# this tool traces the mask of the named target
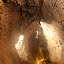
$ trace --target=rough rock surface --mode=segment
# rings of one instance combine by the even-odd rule
[[[20,22],[18,19],[20,18],[18,17],[19,14],[18,14],[19,11],[18,11],[19,8],[18,7],[16,7],[17,8],[17,10],[14,9],[15,7],[11,3],[7,3],[7,5],[0,0],[0,62],[1,64],[20,64],[21,63],[21,64],[25,64],[26,63],[27,64],[27,62],[25,62],[25,61],[19,58],[18,54],[17,53],[16,49],[15,49],[15,44],[16,42],[15,42],[17,38],[15,38],[16,36],[18,37],[17,35],[19,33],[18,26],[20,26],[20,24],[18,23],[18,21]],[[14,34],[17,34],[14,36]],[[17,20],[16,20],[17,17]],[[14,16],[12,17],[12,16]],[[10,4],[10,5],[9,4]],[[9,6],[8,6],[9,5]],[[14,11],[13,11],[14,10]],[[17,15],[16,14],[17,14]],[[11,42],[12,41],[12,42]]]
[[[52,28],[54,33],[56,32],[57,34],[55,35],[55,37],[53,38],[52,43],[54,41],[54,39],[57,39],[56,43],[57,42],[57,45],[60,45],[61,48],[61,50],[58,50],[60,48],[58,47],[58,49],[54,50],[54,52],[51,52],[51,51],[53,51],[54,48],[56,48],[57,46],[55,47],[55,45],[54,46],[50,47],[51,45],[49,42],[50,46],[48,48],[50,47],[50,48],[53,49],[51,50],[49,48],[50,52],[49,52],[50,53],[50,58],[53,58],[53,62],[56,60],[57,61],[58,60],[58,62],[60,62],[59,64],[64,64],[64,60],[63,60],[64,59],[64,55],[63,54],[64,54],[64,24],[63,25],[64,21],[63,22],[64,18],[63,18],[64,16],[63,8],[64,8],[64,0],[60,0],[60,1],[59,0],[50,0],[49,2],[48,0],[44,0],[44,2],[43,2],[43,6],[42,6],[43,7],[42,10],[43,10],[43,17],[44,17],[44,19],[46,20],[45,22],[48,24],[49,24],[50,27],[50,25],[54,27]],[[48,42],[50,39],[48,39],[48,36],[47,39],[48,39]],[[57,37],[59,37],[58,39]],[[56,57],[56,56],[58,56]],[[54,58],[56,58],[54,59]],[[54,28],[54,29],[53,28]],[[50,29],[51,30],[51,29]],[[50,42],[51,42],[51,41]],[[52,47],[53,47],[53,48]],[[57,51],[56,51],[57,50]],[[55,51],[56,51],[56,52]],[[57,54],[57,55],[56,54]],[[56,56],[55,56],[56,55]],[[52,60],[52,59],[51,60]]]
[[[23,64],[25,63],[22,63],[22,59],[19,58],[17,53],[15,47],[14,48],[15,45],[18,41],[19,36],[22,34],[28,35],[27,36],[26,38],[27,40],[26,42],[29,44],[26,44],[28,46],[28,48],[26,46],[27,50],[29,48],[30,49],[28,50],[33,59],[36,60],[36,56],[38,55],[38,57],[40,53],[38,51],[39,46],[42,50],[43,55],[42,56],[46,58],[48,57],[52,62],[49,62],[49,64],[51,63],[51,64],[55,63],[54,64],[58,63],[56,64],[64,64],[64,17],[63,19],[64,15],[64,1],[62,0],[58,1],[60,0],[26,0],[28,1],[24,0],[0,0],[0,63],[5,64],[17,64],[15,63],[20,64],[20,63]],[[43,23],[44,28],[42,29],[43,28],[39,28],[42,30],[39,30],[41,34],[40,37],[39,35],[40,40],[35,39],[35,38],[36,33],[37,29],[38,24],[37,26],[33,26],[32,22],[33,23],[34,21],[38,21],[34,23],[34,24],[37,23],[36,24],[40,21],[42,21]],[[29,42],[27,42],[28,41],[29,38]],[[34,29],[36,30],[31,30]],[[24,45],[25,45],[25,43],[23,44]],[[30,59],[29,56],[28,58]],[[47,54],[46,52],[47,50]],[[26,62],[25,64],[27,64]],[[44,18],[44,21],[43,20]]]
[[[47,11],[48,16],[51,17],[53,17],[51,18],[59,22],[63,22],[64,18],[63,19],[64,15],[64,0],[59,0],[61,1],[57,0],[53,0],[47,1],[49,0],[44,0],[44,4],[45,8]],[[44,12],[43,14],[45,14]],[[44,11],[44,10],[43,9],[43,11]]]

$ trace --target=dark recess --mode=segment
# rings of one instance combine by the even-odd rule
[[[3,2],[6,2],[6,0],[3,0]]]

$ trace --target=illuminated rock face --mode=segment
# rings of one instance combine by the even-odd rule
[[[17,61],[13,61],[15,60],[19,60],[14,58],[17,58],[18,55],[16,54],[15,56],[15,53],[18,53],[14,51],[15,49],[13,45],[15,45],[18,41],[18,39],[21,34],[22,33],[26,30],[27,33],[26,33],[28,37],[34,34],[34,33],[31,33],[33,32],[34,32],[38,31],[34,29],[39,27],[37,27],[39,25],[36,25],[36,27],[35,28],[32,24],[33,21],[38,21],[33,24],[35,24],[40,20],[42,19],[40,18],[44,18],[44,21],[41,22],[45,22],[43,24],[43,28],[42,26],[44,37],[45,35],[46,43],[49,45],[47,46],[48,50],[50,59],[52,62],[57,62],[57,64],[59,63],[60,64],[64,64],[64,6],[63,8],[64,1],[62,0],[58,1],[60,0],[52,0],[54,1],[50,0],[48,2],[48,0],[28,0],[27,5],[26,5],[26,1],[22,0],[17,0],[17,4],[15,0],[0,0],[0,43],[4,44],[4,45],[1,45],[0,47],[1,47],[0,49],[2,50],[3,47],[4,50],[2,51],[1,50],[0,56],[0,61],[1,63],[10,64],[10,63],[12,64],[16,63],[19,64],[21,63]],[[36,52],[37,46],[38,46],[40,45],[36,43],[36,44],[34,43],[38,41],[35,41],[33,44],[33,41],[30,45],[29,43],[30,47],[27,44],[28,48],[33,48],[27,51],[32,52],[34,51],[34,47]],[[6,44],[8,43],[10,43],[11,46],[9,47],[11,48],[5,48],[10,45],[8,44],[7,46]],[[32,29],[30,30],[29,29],[30,26],[28,25],[31,25],[31,28],[33,27],[34,31]],[[2,63],[3,59],[2,61],[2,56],[3,56],[5,61],[3,62]],[[11,54],[12,54],[13,57],[11,59]],[[24,59],[24,54],[23,56],[19,56],[22,57]],[[5,52],[5,54],[2,55],[3,52]],[[42,5],[42,1],[43,1],[43,7]],[[36,38],[38,39],[38,34]],[[6,50],[8,49],[7,53],[5,50]],[[2,2],[2,1],[6,1],[7,2]],[[26,61],[28,59],[26,58],[25,58]],[[41,16],[43,13],[43,17]],[[27,52],[28,56],[29,58],[29,55]],[[26,53],[25,56],[26,57],[27,57]],[[24,1],[23,2],[23,3],[20,2]],[[12,53],[10,54],[8,54],[8,53]],[[22,55],[21,52],[20,55]],[[25,29],[27,29],[28,27],[28,30]],[[24,4],[25,6],[23,6]],[[33,31],[31,32],[31,31],[31,30]],[[6,43],[5,45],[4,43]],[[42,45],[41,47],[43,47]],[[36,53],[35,51],[34,53]],[[9,56],[10,58],[8,58]],[[13,58],[14,60],[12,60]],[[13,2],[15,3],[12,3]],[[21,5],[18,5],[19,4]],[[34,7],[31,7],[32,6]],[[21,31],[22,30],[24,31]],[[30,55],[31,57],[31,54]],[[29,59],[30,61],[30,58]],[[10,62],[7,62],[8,61]]]
[[[25,46],[22,46],[24,37],[22,34],[19,38],[19,42],[15,45],[15,47],[20,58],[21,58],[26,61],[28,61],[28,57],[27,59],[28,54],[27,54]]]
[[[48,46],[49,55],[52,62],[61,62],[62,58],[62,55],[61,57],[62,53],[62,46],[60,42],[61,40],[62,42],[62,40],[59,33],[61,31],[59,31],[61,27],[62,29],[61,25],[53,21],[52,22],[51,24],[44,23],[46,22],[41,22],[41,25],[43,29],[43,32],[47,40]],[[56,25],[55,26],[55,24],[56,24]]]
[[[16,28],[17,29],[17,27],[14,27],[14,28],[10,28],[13,27],[15,25],[17,26],[18,23],[17,24],[15,24],[16,23],[15,21],[17,20],[15,20],[17,18],[18,19],[17,15],[14,15],[14,13],[12,13],[12,15],[11,15],[11,13],[10,13],[10,8],[9,7],[6,7],[6,5],[4,5],[4,3],[2,2],[2,0],[0,0],[0,64],[20,64],[22,62],[20,61],[21,59],[19,58],[19,56],[17,55],[17,52],[15,51],[15,47],[13,45],[11,45],[11,43],[10,43],[12,39],[14,39],[14,37],[9,41],[9,37],[11,37],[13,33],[14,34],[15,33],[15,29],[14,28]],[[13,18],[12,16],[14,16],[15,18],[14,21],[12,25],[12,22],[11,22]],[[10,34],[11,32],[9,29],[11,29],[12,30],[12,34]],[[9,36],[9,34],[11,35]],[[17,11],[16,11],[17,14]],[[14,31],[14,33],[13,32]],[[13,25],[14,24],[14,25]],[[14,29],[14,30],[13,29]],[[11,45],[11,46],[10,45]]]
[[[64,17],[64,12],[63,9],[64,9],[64,5],[63,5],[64,4],[64,1],[62,0],[59,1],[59,0],[50,0],[49,2],[48,0],[44,0],[44,2],[42,7],[42,10],[43,10],[43,16],[45,18],[45,20],[47,20],[47,21],[43,21],[49,25],[48,28],[51,27],[50,29],[52,28],[52,30],[54,34],[53,34],[53,39],[51,39],[52,37],[49,40],[48,37],[46,37],[48,41],[49,45],[51,45],[48,47],[49,50],[49,53],[50,53],[50,58],[51,58],[51,61],[53,59],[54,62],[56,60],[57,61],[58,60],[58,62],[60,62],[59,64],[64,64],[63,62],[64,62],[63,58],[64,59],[64,55],[63,54],[64,54],[64,51],[63,50],[64,50],[64,43],[63,42],[64,42],[64,35],[63,34],[64,33],[64,18],[63,17]],[[50,44],[54,42],[55,44]],[[52,35],[50,34],[49,36]],[[53,26],[53,28],[51,26]],[[53,52],[53,50],[55,51]],[[56,50],[56,53],[55,53]],[[53,29],[53,28],[55,28]],[[50,42],[52,42],[50,43]],[[54,35],[55,34],[55,35]],[[50,46],[51,46],[51,47]],[[55,49],[55,50],[54,49]],[[55,60],[54,59],[55,59]]]

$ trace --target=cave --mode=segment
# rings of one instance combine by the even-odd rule
[[[64,64],[64,0],[0,0],[0,64]]]

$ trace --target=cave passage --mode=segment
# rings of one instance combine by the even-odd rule
[[[0,0],[0,64],[64,64],[64,1],[62,0],[58,1],[60,0]]]

